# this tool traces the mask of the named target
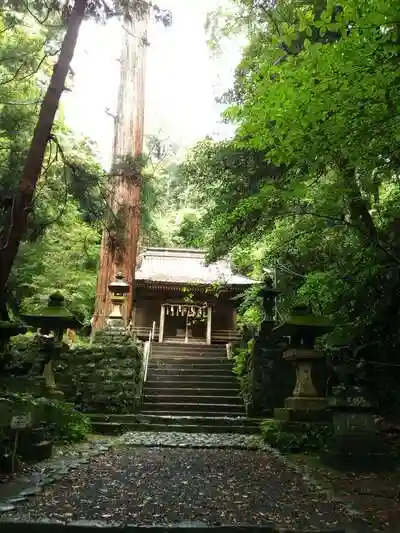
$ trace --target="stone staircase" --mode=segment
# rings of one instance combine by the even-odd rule
[[[148,375],[144,390],[143,406],[139,415],[112,415],[102,418],[103,415],[93,415],[92,420],[95,430],[100,431],[114,430],[118,432],[121,425],[125,430],[148,431],[228,433],[256,433],[259,429],[259,419],[247,419],[242,398],[240,397],[238,381],[232,371],[232,363],[226,357],[225,345],[213,345],[162,343],[155,342],[152,346],[152,351],[149,362]]]
[[[212,416],[245,416],[243,401],[239,395],[238,383],[232,371],[232,363],[225,357],[225,345],[168,344],[154,343],[148,369],[148,376],[144,391],[144,399],[142,413],[151,415]]]

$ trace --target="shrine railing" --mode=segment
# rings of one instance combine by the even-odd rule
[[[241,337],[240,333],[236,330],[231,329],[233,330],[213,330],[211,336],[212,343],[213,342],[220,343],[224,342],[225,343],[230,343],[234,342],[239,341]]]
[[[225,330],[212,330],[211,335],[211,343],[228,343],[240,341],[241,335],[237,330],[231,329]],[[148,325],[146,326],[135,326],[132,330],[135,336],[143,340],[147,343],[148,342],[149,330],[150,326]],[[153,323],[152,334],[152,341],[159,338],[159,329],[156,325],[156,323]]]
[[[132,328],[132,330],[133,334],[137,337],[142,339],[146,338],[147,339],[148,338],[149,330],[149,326],[136,326]],[[152,331],[152,340],[153,340],[158,337],[159,333],[159,329],[160,328],[156,327],[156,322],[153,322]]]

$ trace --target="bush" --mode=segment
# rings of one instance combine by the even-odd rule
[[[44,403],[43,416],[43,421],[48,429],[51,436],[55,441],[72,442],[76,442],[86,439],[91,430],[91,423],[89,418],[85,415],[74,409],[73,405],[64,401],[54,400],[50,400]]]
[[[261,424],[261,433],[266,443],[284,453],[317,453],[325,449],[328,441],[332,435],[332,426],[327,424],[292,423],[291,425],[282,421],[271,419],[266,419]]]
[[[55,441],[70,442],[75,442],[83,440],[87,437],[91,430],[91,426],[90,419],[85,415],[75,410],[72,404],[65,402],[65,401],[42,397],[35,397],[31,394],[19,393],[5,393],[0,399],[7,400],[12,414],[19,414],[22,412],[31,412],[34,426],[44,426],[50,438]]]
[[[235,347],[233,351],[233,358],[234,360],[233,371],[236,375],[239,381],[240,387],[240,392],[246,406],[250,405],[252,402],[252,359],[251,357],[254,344],[254,339],[252,339],[248,342],[246,347]]]
[[[43,356],[39,354],[39,347],[33,335],[27,334],[23,335],[19,335],[11,338],[10,342],[0,354],[0,366],[1,374],[5,376],[16,375],[27,375],[31,373],[43,357]]]

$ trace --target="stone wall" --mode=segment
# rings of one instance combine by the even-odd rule
[[[138,395],[140,391],[139,385],[142,359],[142,350],[139,344],[134,343],[132,337],[123,329],[114,328],[110,330],[97,331],[93,345],[69,349],[66,345],[59,359],[53,363],[56,385],[65,393],[65,400],[74,404],[76,408],[85,412],[111,412],[116,413],[133,412],[139,405]],[[10,352],[7,356],[7,363],[2,370],[3,378],[0,376],[0,391],[32,393],[41,396],[40,385],[44,380],[38,380],[44,356],[33,336],[22,335],[13,340]]]
[[[295,371],[293,365],[282,358],[283,350],[278,346],[270,346],[266,340],[258,338],[254,344],[254,348],[250,357],[249,374],[249,379],[251,380],[252,402],[252,407],[254,414],[261,415],[271,415],[274,408],[283,406],[285,398],[291,395],[293,389],[295,384]]]
[[[129,342],[125,344],[102,345],[97,344],[84,348],[77,348],[66,354],[62,355],[55,368],[55,376],[57,385],[64,393],[67,400],[73,402],[77,409],[86,412],[111,413],[125,413],[134,412],[138,409],[140,400],[140,376],[142,360],[142,351],[138,345]]]

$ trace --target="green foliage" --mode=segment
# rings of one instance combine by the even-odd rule
[[[11,342],[0,354],[0,371],[3,376],[8,376],[29,375],[39,367],[43,357],[39,352],[39,347],[32,334],[27,334],[23,335],[19,335],[11,338]]]
[[[34,243],[23,243],[12,273],[11,286],[15,287],[14,294],[21,311],[30,312],[37,310],[54,290],[61,290],[67,299],[67,306],[80,317],[82,321],[89,321],[94,304],[100,236],[99,229],[82,221],[76,204],[70,203],[59,222],[50,226],[45,235]]]
[[[6,402],[9,412],[13,415],[31,412],[34,425],[36,427],[44,426],[48,434],[54,441],[61,442],[75,442],[83,440],[87,437],[91,429],[90,421],[87,416],[75,410],[72,404],[64,401],[51,398],[39,397],[29,393],[19,392],[15,393],[2,393],[0,400],[0,404]]]
[[[254,345],[254,341],[253,339],[248,342],[246,347],[235,347],[233,351],[234,364],[233,369],[234,373],[239,377],[243,377],[246,373],[248,364],[249,357],[251,356]]]
[[[277,312],[283,318],[293,302],[310,304],[315,312],[334,318],[340,325],[329,338],[331,342],[355,345],[379,341],[371,360],[386,365],[396,363],[400,339],[400,315],[396,296],[400,286],[400,246],[398,223],[400,209],[398,111],[400,99],[399,68],[400,46],[398,16],[399,0],[344,3],[278,1],[263,9],[263,3],[239,0],[227,26],[233,27],[232,21],[250,31],[248,45],[237,68],[233,89],[224,97],[228,107],[223,117],[237,127],[233,140],[217,142],[207,139],[197,144],[187,155],[181,169],[195,202],[203,207],[200,223],[204,229],[210,259],[229,254],[237,258],[241,269],[258,277],[264,268],[276,268],[278,288],[282,291]],[[244,324],[259,321],[254,308],[249,306]],[[382,392],[377,387],[374,393],[378,397]]]
[[[251,339],[246,346],[236,346],[233,350],[233,371],[236,375],[239,381],[241,395],[247,408],[252,403],[253,385],[252,379],[253,377],[253,371],[252,358],[254,347],[254,339]]]
[[[291,427],[286,423],[273,419],[266,419],[261,424],[261,433],[266,443],[284,453],[318,453],[325,449],[333,433],[331,425],[319,424],[293,423]]]
[[[193,209],[185,208],[178,212],[178,214],[176,221],[177,225],[177,229],[172,236],[173,245],[183,248],[203,248],[203,232],[198,212]]]
[[[104,190],[105,184],[104,173],[94,158],[92,145],[86,140],[76,140],[65,125],[60,111],[49,142],[41,175],[36,190],[33,208],[29,216],[28,232],[21,246],[8,286],[8,303],[14,313],[33,310],[57,288],[65,290],[72,308],[86,319],[92,314],[98,254],[101,234],[99,222],[105,211]],[[30,18],[26,11],[10,12],[5,10],[0,18],[1,79],[0,96],[0,137],[1,141],[0,160],[0,234],[6,234],[14,196],[22,170],[26,153],[36,121],[41,92],[41,84],[46,81],[51,63],[51,54],[59,35],[43,26],[34,24],[35,31],[29,30],[26,17]]]
[[[62,401],[52,400],[44,404],[43,413],[44,420],[50,434],[55,441],[70,442],[78,442],[87,438],[90,433],[91,429],[90,419],[82,413],[76,410],[72,404]]]
[[[101,331],[97,331],[96,341],[91,347],[78,347],[70,353],[64,353],[58,361],[55,370],[56,383],[64,393],[66,398],[74,404],[77,409],[82,412],[117,413],[130,413],[138,407],[142,359],[143,353],[140,345],[132,342],[132,338],[119,340],[110,337],[107,343],[107,336],[101,336]]]
[[[252,286],[236,299],[240,299],[240,303],[237,309],[237,325],[243,330],[250,330],[254,333],[258,331],[263,318],[262,303],[262,297],[260,294],[260,288],[257,286]]]

